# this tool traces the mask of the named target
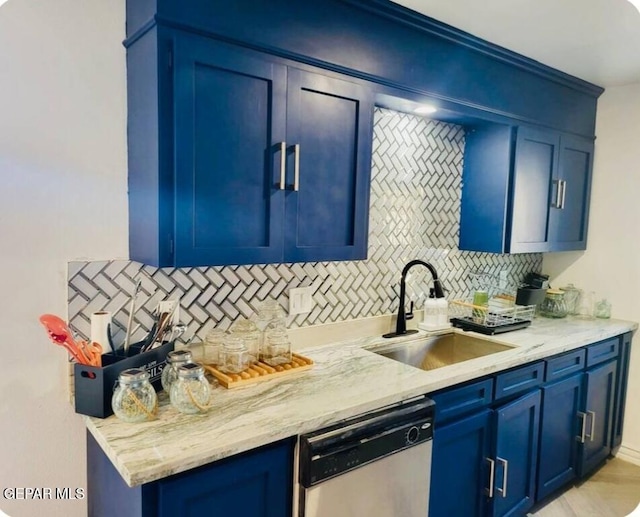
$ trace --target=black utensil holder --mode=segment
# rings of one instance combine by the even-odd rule
[[[75,411],[81,414],[101,418],[105,418],[113,414],[111,400],[116,382],[121,372],[130,368],[138,368],[145,369],[149,374],[150,380],[156,391],[161,391],[161,375],[166,363],[167,354],[175,349],[173,340],[147,352],[139,353],[143,342],[136,343],[131,345],[128,356],[117,355],[112,352],[102,355],[102,368],[75,363],[74,368]]]

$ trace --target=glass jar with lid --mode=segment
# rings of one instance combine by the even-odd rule
[[[230,329],[231,336],[238,337],[243,340],[244,344],[248,351],[248,357],[249,364],[254,364],[258,362],[262,338],[261,333],[255,323],[244,318],[240,318],[234,322]]]
[[[291,362],[291,347],[286,330],[281,328],[276,328],[272,329],[268,329],[265,333],[265,340],[261,354],[261,360],[270,365],[274,366]]]
[[[577,314],[579,307],[579,300],[582,293],[582,290],[576,287],[571,283],[566,286],[561,288],[564,293],[564,299],[568,314],[573,315]]]
[[[204,369],[201,365],[194,363],[188,363],[177,368],[178,378],[175,383],[171,386],[170,397],[171,403],[176,409],[182,413],[191,414],[202,413],[210,409],[211,393],[211,386],[204,375]]]
[[[218,368],[223,372],[232,373],[239,373],[245,370],[249,365],[249,354],[243,340],[237,336],[229,335],[225,340],[224,344],[220,352],[220,356]]]
[[[166,365],[162,372],[161,379],[161,383],[163,388],[166,393],[170,393],[171,386],[177,379],[177,368],[185,364],[193,362],[192,351],[182,349],[169,352],[167,358]]]
[[[564,299],[564,291],[557,289],[548,289],[545,297],[539,307],[539,312],[541,316],[552,318],[563,318],[567,316],[567,308]]]
[[[113,394],[111,403],[113,411],[117,418],[126,422],[133,423],[153,420],[156,416],[158,409],[157,395],[153,387],[149,381],[149,375],[144,369],[133,368],[122,371],[119,375],[117,384]]]
[[[205,364],[210,364],[215,365],[219,364],[219,357],[220,351],[228,334],[223,329],[214,328],[207,333],[203,346],[203,357],[202,362]]]
[[[287,324],[285,311],[277,301],[273,299],[266,299],[261,305],[257,315],[257,326],[260,331],[263,332],[268,328],[286,328]]]

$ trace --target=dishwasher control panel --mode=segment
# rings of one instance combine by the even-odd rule
[[[400,451],[432,439],[433,433],[433,402],[426,398],[427,403],[404,406],[400,405],[382,412],[376,412],[351,419],[323,430],[301,436],[299,451],[300,466],[299,470],[300,482],[305,488]]]

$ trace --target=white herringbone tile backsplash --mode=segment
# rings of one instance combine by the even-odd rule
[[[138,278],[143,282],[138,296],[134,340],[143,336],[152,323],[151,313],[160,299],[181,297],[181,318],[189,327],[189,336],[203,337],[214,325],[227,329],[238,316],[251,317],[265,298],[274,297],[287,309],[289,288],[313,285],[315,307],[309,314],[300,315],[291,321],[292,328],[386,314],[397,310],[397,292],[401,269],[408,261],[417,258],[431,262],[441,277],[449,298],[467,296],[476,272],[497,276],[500,271],[507,271],[510,288],[514,289],[528,271],[541,271],[542,254],[501,255],[460,251],[457,247],[458,240],[464,133],[463,127],[383,109],[376,109],[373,146],[370,224],[368,259],[363,261],[215,267],[199,268],[159,269],[128,261],[69,262],[69,317],[72,327],[86,339],[89,334],[91,312],[102,310],[112,311],[114,320],[114,342],[121,342],[128,317],[128,300]],[[408,291],[420,306],[432,282],[426,268],[414,268],[410,274]]]

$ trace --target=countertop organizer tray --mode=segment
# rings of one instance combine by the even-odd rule
[[[509,307],[492,308],[484,306],[474,305],[470,300],[452,300],[449,305],[451,320],[454,327],[490,335],[500,333],[516,330],[529,326],[535,314],[536,305],[529,305],[525,306],[513,305]]]
[[[293,353],[291,362],[276,366],[271,366],[263,362],[259,362],[238,374],[231,374],[222,372],[212,365],[204,365],[206,371],[215,377],[221,385],[228,389],[245,386],[257,383],[303,371],[308,370],[313,367],[313,361],[303,356]]]

